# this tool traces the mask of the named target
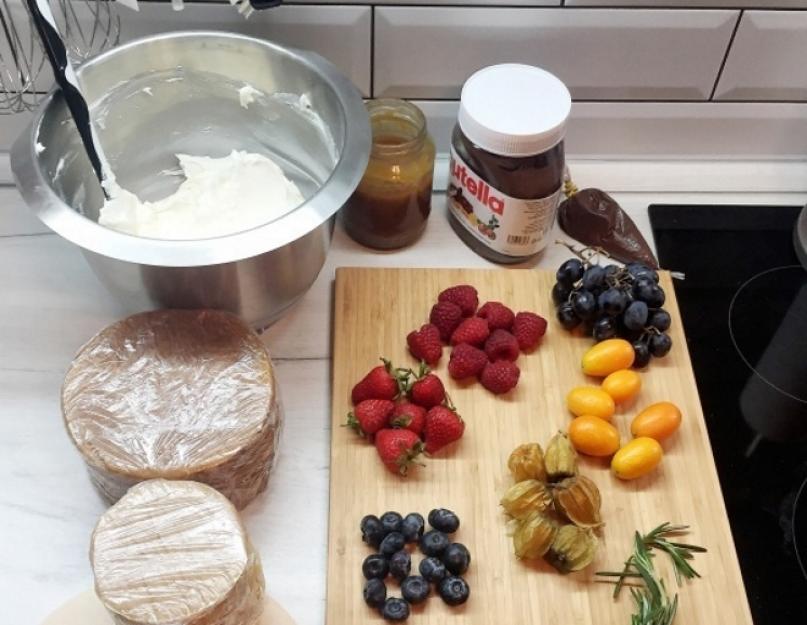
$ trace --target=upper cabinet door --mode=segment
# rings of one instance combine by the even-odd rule
[[[744,13],[714,97],[720,100],[807,100],[807,12],[748,11]]]
[[[540,66],[554,73],[568,85],[574,98],[596,100],[705,100],[709,98],[738,16],[738,11],[548,9],[494,8],[380,7],[376,9],[375,36],[374,95],[416,98],[458,98],[464,80],[479,68],[496,63],[519,62]]]

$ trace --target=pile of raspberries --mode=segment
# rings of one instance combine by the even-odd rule
[[[499,301],[488,301],[480,307],[477,289],[470,285],[456,285],[439,292],[437,303],[431,309],[428,323],[408,334],[407,342],[411,355],[431,366],[435,366],[442,356],[443,344],[452,346],[448,368],[449,376],[458,380],[476,377],[486,389],[495,394],[506,394],[517,385],[521,371],[515,363],[521,353],[536,349],[547,329],[547,320],[532,312],[515,312]]]

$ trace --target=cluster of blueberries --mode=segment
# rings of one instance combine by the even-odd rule
[[[368,515],[362,519],[360,525],[362,540],[378,552],[366,557],[361,568],[366,581],[363,593],[367,605],[380,611],[383,618],[392,621],[404,621],[410,616],[410,605],[422,604],[431,595],[431,584],[434,584],[440,597],[449,605],[455,606],[467,602],[470,590],[468,584],[461,576],[469,567],[471,558],[468,549],[461,543],[451,542],[449,536],[458,530],[460,523],[458,516],[449,509],[433,509],[428,515],[429,530],[425,532],[425,522],[423,516],[417,513],[409,513],[404,517],[396,512],[387,512],[380,516]],[[410,544],[418,544],[424,556],[418,566],[419,575],[411,575],[411,554],[406,546]],[[385,581],[389,574],[399,582],[402,597],[388,597]]]

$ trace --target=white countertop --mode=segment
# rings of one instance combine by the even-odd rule
[[[90,532],[105,507],[90,484],[82,462],[63,430],[59,405],[61,379],[75,351],[98,330],[124,314],[96,280],[78,249],[52,234],[30,217],[13,187],[0,187],[0,384],[0,537],[0,587],[2,591],[2,622],[11,625],[36,625],[60,603],[93,585],[87,553]],[[442,194],[434,194],[432,215],[423,238],[411,247],[394,253],[376,253],[355,244],[337,226],[330,254],[321,275],[305,298],[263,336],[274,358],[284,399],[286,420],[279,460],[266,492],[243,513],[251,535],[263,558],[268,592],[286,608],[299,625],[322,625],[324,612],[328,485],[331,324],[331,289],[336,266],[494,267],[465,246],[447,225]],[[649,203],[727,203],[792,205],[807,203],[807,163],[582,162],[570,165],[578,187],[600,186],[611,191],[652,243],[646,209]],[[561,246],[551,246],[533,265],[553,269],[569,254]]]

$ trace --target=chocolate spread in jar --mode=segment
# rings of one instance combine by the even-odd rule
[[[449,176],[448,205],[452,227],[464,242],[482,256],[496,262],[511,263],[524,261],[541,252],[547,244],[561,196],[564,167],[563,137],[571,103],[568,90],[558,79],[541,69],[523,65],[508,64],[486,68],[473,75],[464,85],[458,122],[453,132]]]

